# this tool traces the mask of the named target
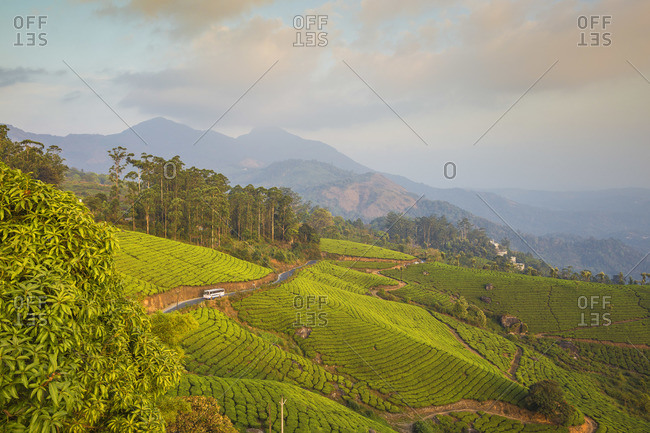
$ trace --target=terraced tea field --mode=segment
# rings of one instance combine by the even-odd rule
[[[569,372],[557,366],[547,358],[537,353],[525,348],[517,373],[517,377],[520,382],[527,386],[544,379],[550,379],[558,381],[567,392],[567,400],[596,420],[602,428],[597,431],[610,432],[635,432],[648,431],[649,426],[648,422],[629,415],[621,403],[603,393],[595,384],[594,377],[585,373]]]
[[[294,384],[327,395],[331,393],[335,386],[346,387],[344,378],[326,371],[323,367],[295,354],[286,352],[276,345],[271,334],[266,339],[251,332],[216,309],[202,308],[192,312],[201,327],[182,343],[187,355],[186,367],[189,371],[202,375],[225,377],[275,380]]]
[[[446,304],[453,295],[462,295],[471,303],[497,314],[511,314],[523,320],[529,327],[529,332],[562,335],[570,337],[591,338],[622,342],[650,344],[650,287],[613,285],[571,281],[493,271],[457,267],[438,263],[428,263],[407,268],[401,273],[395,270],[385,270],[383,274],[398,278],[402,275],[410,284],[394,293],[411,299],[424,305]],[[490,297],[491,303],[483,302],[480,297]],[[486,290],[486,284],[492,284],[493,290]]]
[[[267,429],[268,405],[273,413],[273,431],[279,431],[278,402],[282,395],[287,399],[285,429],[292,432],[394,430],[345,407],[344,402],[350,399],[389,418],[408,416],[410,408],[425,411],[462,400],[480,402],[496,400],[521,406],[528,386],[545,379],[557,380],[565,391],[567,400],[599,424],[599,432],[647,431],[648,422],[630,415],[622,403],[599,389],[597,372],[561,368],[542,352],[484,329],[474,327],[451,317],[402,302],[391,302],[370,295],[373,288],[397,285],[395,279],[338,266],[330,261],[323,261],[299,270],[286,282],[257,291],[233,303],[238,318],[230,317],[215,309],[201,308],[191,311],[201,326],[183,342],[188,373],[175,391],[178,395],[212,395],[220,401],[226,414],[240,427]],[[410,284],[392,292],[419,301],[427,300],[449,306],[459,289],[443,291],[426,279],[449,275],[445,281],[451,286],[453,271],[465,283],[486,277],[477,272],[444,265],[430,264],[423,266],[412,266],[403,271]],[[438,416],[440,421],[454,421],[457,429],[464,423],[483,432],[568,432],[566,428],[553,425],[529,424],[495,415],[478,416],[475,411]],[[523,286],[535,293],[537,281],[506,274],[488,273],[496,306],[516,306],[513,291]],[[600,360],[613,359],[611,364],[644,372],[644,354],[634,355],[630,349],[609,348],[601,351],[589,345],[591,353]],[[552,306],[559,305],[566,297],[558,290],[543,291]],[[473,282],[480,287],[476,295],[485,293],[483,283]],[[554,344],[554,340],[540,338],[540,343]],[[547,319],[558,325],[552,315],[547,314]],[[399,277],[399,273],[392,270],[385,273]],[[541,279],[549,285],[556,280]],[[470,290],[466,296],[473,301]]]
[[[314,358],[319,355],[325,365],[335,366],[339,374],[348,375],[356,381],[366,383],[369,391],[359,393],[360,400],[375,407],[381,407],[381,396],[385,396],[390,405],[419,407],[449,403],[464,398],[484,400],[498,397],[516,404],[525,395],[522,387],[508,380],[502,372],[489,362],[467,350],[451,333],[447,326],[422,309],[414,306],[386,301],[362,294],[368,289],[353,283],[375,276],[322,263],[302,271],[291,281],[279,287],[256,293],[234,305],[240,312],[240,318],[259,328],[282,331],[290,335],[294,334],[297,312],[293,302],[296,297],[304,299],[323,297],[327,300],[323,306],[313,305],[311,311],[321,313],[328,321],[320,326],[313,324],[308,339],[296,338],[308,357]],[[376,280],[380,285],[386,281]]]
[[[119,250],[115,257],[116,270],[126,276],[125,281],[129,292],[149,295],[166,291],[181,285],[194,286],[202,286],[226,282],[257,280],[270,273],[271,269],[241,260],[224,253],[208,248],[196,246],[131,231],[122,231],[117,234]]]
[[[341,260],[330,261],[333,264],[342,267],[346,268],[359,269],[370,269],[377,270],[386,269],[397,265],[398,263],[394,262],[378,261],[363,261]]]
[[[402,261],[416,259],[412,256],[404,253],[383,248],[345,240],[341,240],[321,238],[320,243],[321,250],[328,253],[345,256],[394,260]]]
[[[391,428],[367,418],[331,400],[289,384],[266,380],[221,378],[210,376],[184,375],[179,385],[172,394],[181,396],[196,395],[208,395],[217,398],[225,413],[237,427],[265,428],[268,432],[269,404],[271,409],[272,428],[274,432],[280,432],[280,411],[279,402],[281,398],[287,399],[284,408],[284,432],[289,433],[326,433],[331,432],[342,433],[375,431],[385,433],[396,433]]]
[[[487,414],[478,414],[474,412],[450,412],[452,413],[441,415],[436,415],[433,419],[436,425],[443,426],[449,426],[456,429],[452,431],[467,431],[471,428],[480,433],[570,433],[567,427],[544,424],[532,423],[523,423],[517,420],[497,415]]]

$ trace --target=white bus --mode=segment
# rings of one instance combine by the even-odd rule
[[[210,299],[217,298],[225,296],[225,289],[221,288],[216,288],[214,289],[210,289],[204,290],[203,294],[203,298],[206,299]]]

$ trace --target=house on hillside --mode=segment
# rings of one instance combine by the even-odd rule
[[[490,240],[490,243],[494,246],[496,250],[496,254],[499,256],[504,256],[507,254],[507,250],[506,249],[502,249],[499,243],[495,242],[494,240]]]
[[[517,263],[516,258],[517,257],[510,257],[510,261],[514,268],[520,271],[523,271],[525,268],[525,264],[523,263]]]

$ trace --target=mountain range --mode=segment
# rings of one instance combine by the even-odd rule
[[[507,236],[515,248],[528,252],[530,246],[549,263],[558,266],[572,265],[577,269],[586,268],[611,274],[631,269],[650,247],[650,189],[635,188],[584,192],[558,192],[511,189],[480,191],[459,188],[443,189],[412,181],[401,175],[377,172],[350,158],[326,143],[305,139],[276,127],[255,128],[249,133],[235,138],[213,131],[203,132],[158,116],[116,134],[72,134],[65,136],[30,133],[10,125],[9,137],[15,141],[32,140],[60,147],[69,166],[105,174],[112,163],[106,151],[121,145],[138,156],[143,152],[169,158],[178,155],[188,165],[215,170],[226,175],[232,183],[290,187],[311,203],[329,208],[333,214],[352,219],[360,218],[368,222],[391,211],[400,213],[410,208],[408,216],[444,215],[452,221],[467,218],[497,240]],[[650,270],[649,260],[645,260],[633,273]]]

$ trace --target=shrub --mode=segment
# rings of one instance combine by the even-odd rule
[[[65,193],[31,178],[0,163],[0,307],[0,348],[3,364],[0,374],[0,405],[4,413],[0,420],[0,430],[14,432],[39,431],[63,431],[72,432],[101,431],[164,432],[163,418],[155,403],[180,378],[181,366],[177,353],[165,346],[151,331],[151,325],[141,306],[128,299],[113,265],[113,254],[116,246],[115,231],[108,225],[95,223],[88,209],[71,193]]]

